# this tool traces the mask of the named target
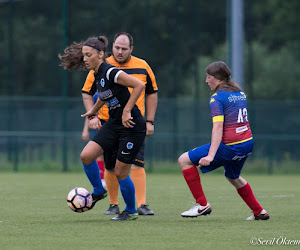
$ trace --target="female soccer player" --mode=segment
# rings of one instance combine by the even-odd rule
[[[93,84],[93,88],[97,88],[99,98],[91,110],[85,113],[82,117],[92,117],[96,115],[98,110],[106,103],[109,108],[109,119],[101,128],[93,138],[83,149],[80,156],[87,176],[93,187],[93,207],[97,201],[106,197],[107,193],[102,185],[98,167],[95,160],[100,155],[102,155],[104,150],[111,151],[117,148],[117,158],[114,171],[120,185],[120,189],[126,205],[125,211],[110,220],[133,220],[137,218],[137,213],[135,205],[135,188],[128,174],[132,163],[141,146],[143,145],[146,133],[146,124],[144,119],[139,110],[135,104],[137,100],[144,88],[144,84],[139,80],[129,75],[115,67],[105,62],[107,46],[108,42],[106,37],[101,36],[99,37],[91,37],[81,44],[82,48],[82,53],[80,57],[77,52],[78,44],[74,43],[64,50],[65,54],[58,57],[62,60],[61,66],[68,70],[84,68],[95,71],[95,80]],[[133,88],[132,94],[129,93],[128,87]]]
[[[230,78],[231,72],[227,65],[223,62],[219,61],[211,64],[206,68],[206,81],[211,89],[214,93],[210,99],[210,106],[213,125],[211,139],[211,143],[196,148],[184,153],[179,157],[178,162],[182,170],[183,175],[192,194],[197,203],[190,209],[181,214],[182,217],[194,217],[211,214],[211,206],[207,201],[201,184],[197,166],[201,169],[202,173],[210,172],[222,166],[225,168],[225,176],[230,183],[236,188],[238,193],[252,211],[252,215],[246,220],[265,220],[269,219],[269,215],[261,206],[256,199],[248,182],[240,176],[241,170],[247,158],[251,154],[253,147],[253,139],[247,116],[247,102],[245,94],[241,91],[240,87]]]
[[[158,98],[157,90],[158,90],[154,73],[146,61],[137,57],[132,55],[133,47],[133,38],[129,33],[123,32],[115,34],[112,49],[112,55],[106,59],[108,63],[123,70],[125,72],[140,80],[145,84],[145,88],[138,100],[136,104],[140,110],[142,114],[146,119],[146,135],[149,136],[154,133],[154,121]],[[137,206],[137,211],[139,215],[154,215],[153,209],[152,211],[146,202],[146,174],[144,166],[144,145],[138,153],[130,171],[130,175],[135,187]],[[107,189],[110,202],[109,208],[105,213],[106,215],[117,214],[119,213],[118,197],[119,195],[119,184],[116,177],[113,172],[110,172],[110,169],[114,169],[114,163],[111,165],[107,160],[106,154],[111,155],[117,152],[109,152],[105,151],[104,154],[105,168],[106,168],[104,177],[107,185]],[[90,70],[82,89],[82,96],[84,105],[87,111],[93,104],[93,96],[96,90],[91,88],[94,81],[94,72]],[[88,122],[89,127],[98,130],[100,125],[105,123],[109,119],[108,109],[105,104],[98,112],[98,116]],[[99,166],[100,161],[97,161]]]

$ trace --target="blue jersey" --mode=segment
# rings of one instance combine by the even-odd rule
[[[252,139],[252,133],[249,124],[247,114],[247,103],[246,96],[242,91],[234,92],[229,92],[222,89],[211,96],[210,100],[210,104],[211,114],[213,122],[224,121],[223,129],[223,133],[222,142],[227,145],[232,145],[244,142]]]

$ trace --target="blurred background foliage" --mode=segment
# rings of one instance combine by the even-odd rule
[[[207,97],[209,91],[205,85],[204,70],[208,63],[218,60],[226,61],[227,55],[227,1],[223,0],[202,1],[198,0],[105,0],[101,1],[95,0],[86,1],[78,0],[66,1],[56,0],[48,1],[26,0],[1,0],[0,5],[0,46],[1,56],[0,76],[1,80],[0,91],[1,95],[31,96],[62,96],[62,69],[58,67],[59,61],[56,54],[63,52],[65,38],[69,44],[74,41],[81,41],[93,35],[105,35],[112,41],[114,33],[125,30],[134,36],[134,55],[145,59],[151,66],[157,77],[160,97]],[[300,99],[300,90],[295,85],[300,73],[300,28],[300,1],[296,0],[283,1],[279,0],[244,0],[244,48],[245,90],[252,99]],[[80,97],[86,72],[75,72],[68,75],[68,97]],[[66,12],[62,12],[66,3]],[[67,21],[64,25],[64,16]]]
[[[76,72],[68,73],[59,66],[58,54],[63,52],[64,48],[74,41],[79,42],[96,35],[106,35],[110,41],[109,48],[111,52],[113,34],[122,31],[130,32],[134,38],[134,55],[144,59],[150,64],[156,76],[159,89],[159,101],[155,122],[155,134],[148,139],[145,151],[148,170],[163,171],[177,171],[177,158],[183,152],[202,144],[209,142],[211,133],[208,102],[211,92],[205,81],[205,67],[213,61],[222,60],[230,64],[230,5],[233,0],[92,0],[88,1],[76,0],[55,0],[49,1],[27,0],[0,0],[0,116],[2,120],[0,124],[0,170],[29,171],[48,170],[81,171],[80,153],[85,143],[80,139],[84,120],[80,116],[84,109],[82,104],[81,91],[87,72]],[[297,86],[300,75],[300,0],[244,0],[244,42],[243,46],[244,76],[243,86],[248,97],[249,118],[255,141],[255,149],[248,162],[249,170],[261,173],[299,173],[300,119],[296,114],[300,108],[300,90]]]

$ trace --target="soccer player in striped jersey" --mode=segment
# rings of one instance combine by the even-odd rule
[[[104,124],[91,141],[89,141],[82,151],[80,156],[83,164],[84,170],[93,188],[92,196],[93,200],[92,207],[100,200],[107,196],[107,192],[102,185],[99,170],[96,159],[99,155],[103,155],[103,151],[112,152],[117,151],[115,162],[114,172],[118,180],[123,198],[126,205],[125,211],[110,220],[116,221],[131,220],[137,219],[137,213],[135,201],[135,189],[129,174],[130,167],[144,142],[146,134],[146,123],[140,111],[135,103],[145,87],[141,81],[129,75],[115,67],[105,62],[108,41],[106,37],[101,36],[99,37],[91,37],[81,44],[73,44],[64,50],[65,54],[59,57],[62,61],[61,66],[69,70],[81,68],[95,71],[95,80],[92,87],[97,89],[99,98],[92,108],[82,116],[91,118],[97,115],[98,111],[105,103],[109,109],[109,120]],[[79,54],[76,45],[81,49],[81,54]],[[129,92],[128,87],[133,88],[132,93]]]
[[[201,169],[202,173],[210,172],[222,166],[225,168],[225,176],[230,183],[236,188],[238,193],[251,210],[252,214],[246,220],[265,220],[269,219],[269,215],[263,208],[256,199],[248,182],[240,176],[242,168],[247,158],[251,154],[253,147],[253,139],[251,130],[248,122],[247,103],[246,96],[235,82],[230,77],[231,71],[224,62],[219,61],[211,64],[206,68],[206,81],[211,89],[214,93],[210,99],[210,106],[213,125],[211,139],[211,143],[196,148],[184,153],[179,157],[178,162],[181,168],[183,175],[192,194],[197,203],[190,209],[180,214],[183,217],[195,217],[210,214],[212,210],[203,191],[197,166]]]
[[[107,58],[107,62],[121,69],[128,74],[140,80],[145,84],[145,88],[139,98],[136,104],[140,110],[142,114],[146,119],[147,136],[151,136],[154,132],[154,121],[157,105],[158,96],[157,93],[158,90],[154,73],[146,61],[132,55],[133,47],[133,39],[131,35],[125,32],[115,34],[112,51],[112,55]],[[154,213],[146,203],[146,173],[144,167],[144,145],[142,146],[132,165],[130,175],[135,186],[137,204],[138,208],[137,210],[139,215],[154,215]],[[114,166],[114,163],[108,162],[106,155],[110,156],[116,154],[113,152],[104,152],[104,158],[106,170],[104,176],[110,201],[110,205],[105,214],[109,215],[119,213],[118,201],[119,185],[115,176],[111,170]],[[87,110],[93,105],[92,97],[96,90],[92,88],[93,83],[95,79],[93,71],[90,71],[83,86],[82,91],[83,103]],[[90,128],[98,130],[109,118],[108,109],[105,104],[99,111],[98,116],[91,120],[89,123]]]

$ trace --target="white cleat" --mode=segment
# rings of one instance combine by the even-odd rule
[[[268,220],[270,217],[268,213],[263,209],[260,213],[259,215],[254,215],[252,212],[251,216],[250,216],[246,219],[247,221],[260,220]]]
[[[196,203],[193,207],[186,211],[182,213],[181,214],[182,217],[197,217],[202,215],[206,215],[210,214],[212,210],[210,205],[208,202],[206,206],[201,206],[200,204]]]

